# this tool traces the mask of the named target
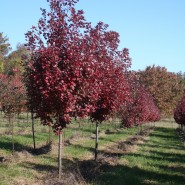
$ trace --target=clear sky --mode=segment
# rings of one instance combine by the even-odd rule
[[[96,24],[99,20],[109,24],[111,30],[117,31],[120,35],[120,48],[126,47],[129,49],[132,60],[132,69],[134,70],[145,69],[145,67],[154,64],[166,67],[169,71],[178,72],[180,71],[185,72],[185,0],[79,0],[77,7],[84,10],[86,19],[94,24]],[[7,36],[13,49],[16,48],[17,43],[25,43],[25,38],[24,34],[29,30],[32,25],[36,25],[38,20],[41,16],[40,7],[46,8],[47,6],[46,0],[0,0],[0,32],[3,32]]]

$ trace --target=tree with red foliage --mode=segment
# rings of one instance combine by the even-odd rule
[[[74,7],[76,1],[72,0],[48,0],[51,10],[48,14],[46,10],[42,9],[43,18],[39,19],[38,27],[33,27],[26,35],[28,41],[27,46],[31,53],[31,58],[26,65],[26,82],[30,104],[37,117],[39,117],[44,125],[50,125],[54,128],[54,132],[59,135],[59,178],[61,173],[61,158],[60,154],[61,150],[61,132],[71,120],[72,116],[76,115],[82,117],[91,113],[93,114],[101,108],[109,112],[102,115],[103,119],[117,106],[119,100],[116,97],[116,95],[125,97],[127,95],[124,92],[126,88],[122,72],[130,65],[130,60],[128,60],[128,52],[126,48],[122,51],[118,51],[118,35],[116,32],[106,31],[108,26],[100,22],[93,29],[90,23],[86,22],[82,11],[76,11]],[[116,88],[120,84],[120,89],[114,89],[114,84]],[[98,120],[96,116],[92,116],[92,118]],[[111,73],[112,69],[116,74]]]
[[[13,140],[14,132],[13,121],[12,119],[16,113],[20,113],[22,107],[25,106],[26,102],[26,91],[24,85],[22,81],[22,75],[21,77],[16,69],[14,69],[14,76],[9,76],[4,74],[0,74],[0,103],[2,107],[5,114],[7,114],[9,125],[11,127],[12,137],[12,153],[14,153],[14,138]]]
[[[98,125],[112,116],[117,112],[118,112],[123,104],[125,104],[128,99],[129,89],[130,91],[129,86],[127,82],[125,74],[127,69],[127,65],[125,65],[130,63],[130,61],[129,54],[127,49],[124,49],[123,52],[124,53],[122,59],[120,56],[119,60],[115,61],[110,59],[105,65],[107,66],[104,70],[103,69],[98,73],[103,75],[102,76],[100,80],[100,83],[101,82],[99,98],[97,102],[96,103],[96,108],[90,115],[91,120],[96,123],[96,135],[95,154],[95,160],[97,160],[98,146]],[[109,61],[109,65],[106,65],[108,63]]]
[[[135,73],[132,73],[128,74],[131,89],[132,90],[130,95],[131,97],[131,101],[128,102],[121,112],[122,122],[122,124],[126,127],[131,127],[135,125],[139,125],[144,123],[154,121],[158,121],[160,118],[160,112],[158,108],[155,104],[151,95],[139,82],[137,77]]]
[[[0,74],[0,96],[1,104],[3,108],[3,111],[7,114],[11,114],[18,113],[22,110],[20,110],[26,103],[26,91],[23,83],[22,82],[22,76],[16,75],[16,73],[13,77],[12,75],[10,76],[4,74]]]
[[[174,112],[174,118],[177,123],[180,124],[182,129],[183,129],[183,126],[185,126],[185,92],[184,90],[184,95],[180,101],[179,102]]]

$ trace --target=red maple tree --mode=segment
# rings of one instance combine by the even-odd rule
[[[184,125],[185,127],[185,93],[184,91],[184,96],[182,98],[179,102],[174,112],[174,118],[177,123],[181,125],[181,127],[182,129]]]
[[[131,101],[128,101],[125,107],[123,107],[122,111],[119,113],[121,113],[122,123],[125,127],[131,127],[135,125],[139,125],[147,122],[151,122],[158,121],[160,118],[160,111],[158,107],[154,103],[152,95],[140,84],[139,79],[137,74],[133,72],[130,72],[128,75],[128,79],[130,83],[131,93],[130,92]]]
[[[43,124],[51,125],[54,129],[54,133],[61,133],[62,129],[70,122],[73,116],[78,116],[82,117],[91,114],[91,118],[99,122],[105,120],[108,115],[119,107],[119,103],[126,100],[128,85],[125,80],[124,72],[130,65],[130,60],[127,49],[118,50],[119,34],[112,31],[107,31],[108,26],[100,21],[94,28],[85,20],[83,10],[76,11],[74,7],[76,1],[72,0],[48,0],[51,8],[50,12],[46,12],[43,8],[42,13],[43,17],[40,19],[37,27],[33,26],[31,31],[26,34],[27,42],[27,46],[31,53],[31,59],[26,64],[26,82],[30,105],[32,109],[41,120]]]

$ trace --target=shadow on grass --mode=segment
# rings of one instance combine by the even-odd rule
[[[146,147],[157,148],[155,147],[160,148],[166,150],[166,149],[169,150],[175,150],[173,149],[178,150],[184,151],[184,149],[180,146],[173,146],[171,147],[168,145],[161,144],[160,142],[155,142],[155,144],[143,143],[145,144],[141,143],[143,144],[137,144],[138,146],[142,146]],[[153,141],[152,143],[154,143]]]
[[[1,148],[7,151],[12,151],[12,140],[8,138],[5,139],[5,138],[1,141],[0,142],[0,148]],[[17,142],[14,142],[15,151],[30,150],[30,147],[28,147]]]
[[[15,152],[19,152],[23,151],[23,150],[28,152],[34,155],[39,155],[46,154],[51,151],[52,143],[49,143],[38,148],[34,149],[32,147],[21,144],[17,142],[14,142],[14,150]],[[9,138],[3,138],[2,142],[1,140],[0,143],[0,148],[1,148],[7,151],[12,151],[13,147],[12,140]]]
[[[90,147],[83,146],[78,144],[72,144],[71,146],[75,148],[80,149],[91,152],[94,152],[94,148]]]
[[[52,165],[46,164],[40,164],[32,162],[24,162],[19,166],[21,166],[27,169],[33,169],[40,172],[47,172],[56,171],[59,169],[57,167]]]
[[[63,163],[66,168],[66,164],[68,165],[67,172],[71,171],[80,173],[81,177],[82,176],[86,183],[101,185],[136,185],[159,184],[163,184],[184,185],[184,181],[185,179],[182,175],[176,174],[167,174],[164,170],[164,173],[157,172],[153,171],[149,171],[136,167],[130,167],[123,165],[110,165],[106,163],[102,163],[101,161],[97,162],[93,160],[85,160],[81,161],[77,158],[72,159],[74,160],[63,159]],[[48,176],[44,178],[50,178],[51,173],[56,174],[57,174],[58,170],[57,166],[55,166],[48,164],[40,164],[32,162],[26,162],[21,164],[22,167],[29,169],[33,169],[39,172],[48,174]],[[183,168],[176,168],[176,170],[182,172]],[[160,166],[165,170],[167,170],[165,166]],[[63,169],[65,174],[65,169]]]
[[[171,139],[174,140],[172,139],[176,140],[176,137],[174,136],[162,135],[163,134],[152,133],[151,136],[154,137],[158,137],[166,139]]]
[[[138,184],[136,185],[151,184],[174,184],[179,185],[184,184],[185,177],[178,175],[172,175],[159,173],[151,171],[147,171],[143,169],[141,169],[137,167],[131,167],[120,165],[113,166],[107,165],[103,165],[98,169],[99,174],[93,179],[89,182],[93,182],[94,184],[109,185],[119,184],[120,185],[133,185]]]
[[[162,170],[171,172],[175,173],[173,172],[178,173],[184,174],[184,178],[185,176],[185,167],[180,165],[172,165],[170,166],[158,165],[160,168],[160,169],[164,169]]]

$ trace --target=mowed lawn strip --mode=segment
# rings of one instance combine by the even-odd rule
[[[150,134],[149,138],[146,142],[139,144],[138,149],[135,153],[124,154],[119,158],[120,162],[116,165],[108,165],[103,169],[101,174],[96,176],[98,177],[90,184],[113,185],[115,184],[120,185],[138,185],[142,184],[160,185],[184,185],[185,181],[185,148],[176,133],[175,129],[170,127],[165,128],[164,123],[162,128],[159,123],[155,130]]]

